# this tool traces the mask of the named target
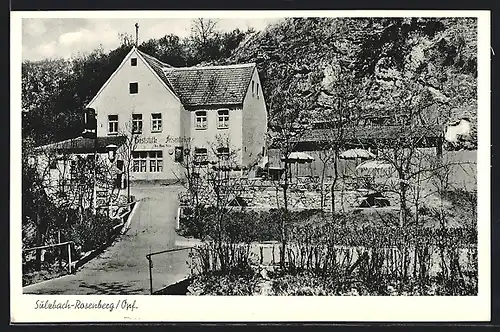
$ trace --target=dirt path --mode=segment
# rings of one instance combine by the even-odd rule
[[[132,193],[140,202],[131,220],[130,229],[103,253],[82,267],[76,274],[22,288],[26,294],[137,294],[149,294],[149,277],[148,262],[145,256],[149,253],[175,247],[176,240],[184,240],[175,234],[177,206],[177,194],[180,188],[176,187],[154,186],[143,186],[133,188]],[[188,250],[167,254],[154,256],[153,267],[153,285],[155,290],[180,280],[188,274]]]

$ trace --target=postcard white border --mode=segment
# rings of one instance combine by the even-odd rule
[[[72,322],[207,321],[427,321],[490,321],[490,315],[490,148],[490,11],[360,11],[168,11],[83,11],[11,12],[11,185],[10,200],[11,208],[10,231],[11,321],[16,323],[35,322]],[[233,18],[239,17],[252,18],[267,18],[297,16],[364,17],[478,17],[478,25],[478,173],[479,291],[478,296],[464,297],[215,297],[167,296],[103,296],[23,295],[21,269],[21,129],[21,19],[27,18],[190,18],[201,17]],[[35,310],[35,302],[40,299],[114,301],[119,298],[136,299],[138,309],[133,311],[75,310]]]

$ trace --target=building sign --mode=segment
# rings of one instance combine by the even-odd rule
[[[137,139],[137,143],[140,144],[154,144],[158,143],[158,138],[156,137],[140,137]]]

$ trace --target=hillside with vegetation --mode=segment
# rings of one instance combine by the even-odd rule
[[[351,109],[350,114],[357,119],[365,118],[388,119],[393,122],[399,115],[417,111],[423,123],[453,122],[465,116],[473,123],[472,134],[468,140],[461,143],[461,147],[476,148],[477,95],[476,20],[465,18],[386,18],[288,18],[259,32],[234,30],[229,32],[219,32],[215,22],[208,20],[208,24],[194,24],[191,36],[183,39],[171,34],[143,42],[138,48],[173,66],[191,66],[201,64],[227,64],[249,62],[257,63],[269,112],[270,125],[279,117],[298,119],[330,119],[338,113],[340,107]],[[68,60],[58,59],[23,63],[22,73],[23,138],[30,137],[38,144],[77,136],[81,131],[84,107],[118,66],[133,43],[131,36],[121,35],[121,46],[109,52],[98,49],[88,54],[81,54]]]
[[[289,18],[246,38],[224,63],[256,62],[263,82],[264,95],[269,106],[270,119],[276,119],[293,108],[301,108],[306,111],[305,117],[320,119],[328,119],[339,109],[337,102],[343,102],[343,108],[352,108],[352,114],[359,118],[393,118],[400,113],[419,112],[423,124],[441,123],[446,124],[465,117],[475,124],[477,120],[477,65],[476,50],[477,40],[475,19],[461,18],[426,19],[418,18],[348,18]],[[476,130],[474,124],[470,139],[463,142],[461,148],[476,148]]]

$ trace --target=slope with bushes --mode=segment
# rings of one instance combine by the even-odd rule
[[[444,124],[466,117],[473,123],[472,132],[469,139],[462,143],[466,149],[476,148],[477,94],[477,50],[476,20],[472,18],[383,18],[289,18],[245,39],[224,63],[256,62],[258,67],[270,113],[269,119],[273,119],[274,112],[282,112],[280,105],[272,104],[283,92],[279,91],[280,83],[285,82],[288,90],[287,97],[299,99],[310,98],[312,105],[308,111],[318,118],[332,107],[331,96],[340,71],[348,72],[360,90],[352,104],[359,116],[394,116],[396,112],[410,112],[411,109],[400,108],[401,98],[409,97],[404,94],[411,90],[411,106],[422,113],[423,122],[432,123],[440,119]]]

